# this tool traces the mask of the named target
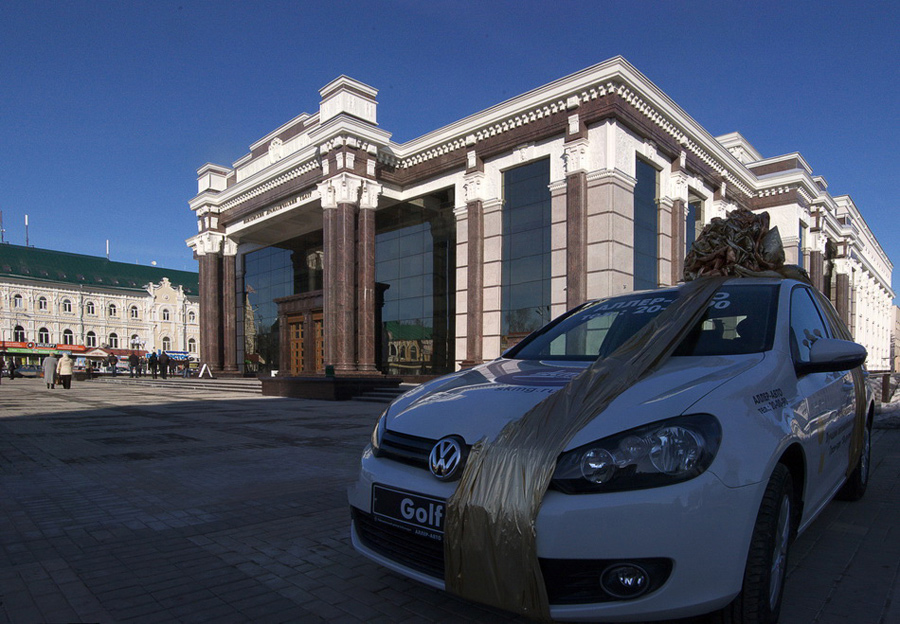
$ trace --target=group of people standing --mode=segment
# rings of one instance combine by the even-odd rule
[[[176,375],[180,366],[180,372],[183,377],[188,377],[190,374],[189,362],[185,360],[180,364],[164,351],[158,355],[154,352],[150,353],[145,360],[133,352],[127,358],[129,373],[129,377],[139,377],[143,375],[145,366],[150,372],[153,379],[157,379],[157,373],[163,379],[167,379],[169,374]],[[113,362],[112,367],[116,366]]]
[[[52,354],[46,357],[42,362],[44,379],[47,385],[48,389],[54,389],[57,383],[63,386],[64,389],[70,389],[74,368],[74,360],[68,352],[59,357]]]
[[[154,352],[150,353],[146,360],[146,366],[150,370],[153,379],[156,379],[158,371],[163,380],[167,378],[169,372],[174,372],[175,361],[171,359],[164,350],[158,355]],[[143,361],[134,351],[128,356],[129,377],[140,377],[143,373]]]

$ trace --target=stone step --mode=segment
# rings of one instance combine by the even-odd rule
[[[115,377],[104,376],[92,381],[110,384],[137,385],[211,391],[212,390],[220,390],[232,392],[243,392],[255,394],[262,394],[262,383],[257,379],[246,379],[242,378],[230,379],[186,379],[178,377],[171,377],[164,380],[160,378],[155,379],[145,376],[137,378],[123,377],[119,376]]]

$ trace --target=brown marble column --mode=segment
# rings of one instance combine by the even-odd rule
[[[339,203],[335,212],[335,229],[334,251],[336,256],[332,281],[327,288],[332,289],[336,303],[336,315],[334,320],[337,343],[337,351],[334,364],[336,372],[351,372],[356,370],[356,224],[358,206],[352,203]]]
[[[199,257],[201,345],[201,359],[215,370],[221,370],[222,366],[221,335],[222,328],[221,321],[221,261],[218,253],[207,253]]]
[[[671,283],[676,284],[683,280],[684,264],[686,253],[685,226],[686,220],[686,202],[680,198],[673,201],[671,216],[672,248],[671,257]]]
[[[466,359],[462,362],[463,367],[469,367],[483,363],[483,357],[484,263],[484,225],[483,202],[479,200],[467,202],[467,273],[466,294],[467,308]]]
[[[375,355],[375,207],[361,204],[358,218],[357,275],[357,366],[359,371],[369,372],[376,371]]]
[[[234,372],[238,370],[237,361],[236,338],[236,314],[235,269],[236,255],[227,253],[222,257],[222,319],[223,333],[222,337],[223,359],[223,369],[227,372]]]
[[[586,242],[587,216],[587,194],[586,173],[582,171],[577,171],[566,176],[566,307],[570,309],[584,302],[587,297],[587,246]]]
[[[336,207],[323,206],[323,314],[324,364],[329,367],[337,363],[338,343],[337,325],[335,321],[338,317],[338,301],[334,286],[337,269],[336,265],[338,256],[337,247],[337,237],[335,229],[336,217]]]
[[[809,273],[812,284],[819,290],[824,292],[824,275],[825,263],[824,254],[820,251],[815,250],[810,253]]]
[[[837,273],[836,278],[836,290],[834,303],[837,312],[846,325],[853,331],[850,316],[850,284],[849,275]]]

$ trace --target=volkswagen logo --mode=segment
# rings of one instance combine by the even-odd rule
[[[450,436],[439,440],[432,449],[429,458],[429,464],[432,474],[438,479],[444,481],[454,480],[460,476],[463,463],[463,457],[464,441],[457,436]]]

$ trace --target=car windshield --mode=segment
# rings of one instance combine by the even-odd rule
[[[641,293],[588,303],[542,328],[505,353],[503,357],[530,360],[549,360],[590,361],[609,355],[672,302],[678,294],[676,289]],[[674,352],[672,356],[701,356],[757,353],[771,349],[774,337],[774,323],[778,289],[776,285],[747,285],[729,284],[722,287],[713,299],[703,317]]]

